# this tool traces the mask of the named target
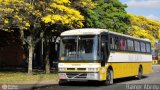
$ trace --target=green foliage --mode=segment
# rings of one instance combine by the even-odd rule
[[[93,9],[88,8],[84,9],[81,10],[82,13],[85,17],[85,21],[84,26],[87,27],[101,28],[108,29],[112,31],[123,33],[127,33],[128,29],[128,28],[130,25],[129,15],[128,17],[126,10],[125,12],[126,5],[124,5],[117,0],[109,0],[106,2],[103,1],[105,0],[99,0],[95,2],[95,8]]]
[[[72,7],[80,11],[81,13],[84,17],[84,23],[83,21],[84,27],[83,25],[84,28],[93,27],[97,27],[98,26],[97,23],[99,23],[98,18],[96,17],[98,17],[96,13],[95,13],[93,9],[96,8],[96,3],[93,2],[93,0],[69,0],[72,2],[71,5]]]

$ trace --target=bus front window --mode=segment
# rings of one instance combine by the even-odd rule
[[[63,37],[61,43],[60,50],[61,48],[60,52],[60,56],[63,57],[64,57],[65,60],[72,59],[76,59],[76,53],[77,55],[76,51],[77,41],[77,37]]]
[[[70,35],[69,37],[63,37],[61,41],[61,48],[60,57],[63,57],[64,60],[97,60],[97,56],[98,44],[98,40],[97,36],[82,36],[72,37],[72,39]]]

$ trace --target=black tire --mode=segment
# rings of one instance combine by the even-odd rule
[[[63,86],[67,84],[67,80],[60,79],[59,81],[59,85],[62,86]]]
[[[141,80],[143,76],[143,71],[142,67],[139,67],[138,74],[138,80]]]
[[[109,70],[108,68],[107,73],[105,84],[108,85],[112,85],[113,83],[113,72],[110,68]]]

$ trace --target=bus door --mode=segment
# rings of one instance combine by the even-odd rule
[[[101,51],[100,49],[101,55],[101,65],[102,67],[105,66],[106,61],[107,62],[109,54],[109,53],[108,49],[109,51],[108,46],[108,35],[102,35],[101,38]]]

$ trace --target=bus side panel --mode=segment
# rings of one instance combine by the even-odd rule
[[[125,77],[134,76],[138,75],[138,73],[140,65],[142,65],[143,70],[143,74],[147,74],[151,73],[152,67],[151,56],[152,55],[147,54],[149,55],[144,54],[134,53],[121,52],[123,53],[119,52],[111,52],[109,58],[107,66],[112,66],[114,74],[114,78],[120,78]]]
[[[142,65],[143,71],[143,75],[148,74],[150,74],[152,71],[152,63],[147,63],[143,62],[145,63],[108,63],[108,66],[112,66],[114,74],[114,78],[121,78],[125,77],[134,76],[138,75],[139,66]]]
[[[143,63],[142,65],[143,71],[143,75],[148,74],[150,74],[152,71],[152,62],[148,63]]]
[[[137,75],[139,63],[128,63],[122,62],[124,63],[108,63],[109,66],[112,66],[114,74],[114,78],[119,78],[133,76]]]

